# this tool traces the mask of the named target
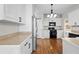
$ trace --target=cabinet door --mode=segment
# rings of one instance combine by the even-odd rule
[[[17,22],[19,21],[17,18],[18,5],[16,4],[6,4],[5,3],[4,8],[5,17],[9,19],[6,20],[9,20]]]
[[[18,8],[17,11],[18,9],[17,14],[17,18],[18,18],[20,23],[24,23],[25,21],[25,17],[26,9],[26,5],[24,4],[18,4],[18,6],[17,4]]]
[[[4,5],[2,4],[0,4],[0,20],[2,20],[4,16]]]
[[[50,31],[48,30],[43,30],[43,37],[45,38],[49,38]]]
[[[29,42],[27,40],[25,41],[21,44],[21,53],[24,54],[28,54],[28,46]]]
[[[26,41],[24,41],[21,45],[21,53],[26,54],[30,54],[32,51],[32,39],[31,36],[28,40],[27,38]]]
[[[24,4],[5,4],[4,7],[5,12],[4,10],[5,16],[6,19],[7,17],[7,21],[8,20],[11,21],[9,20],[22,23],[26,22],[25,21],[25,13],[26,9],[25,11],[26,7],[25,9],[26,5]]]
[[[62,38],[63,36],[63,31],[61,30],[57,30],[57,38]]]
[[[28,54],[32,53],[32,37],[29,38],[28,49]]]

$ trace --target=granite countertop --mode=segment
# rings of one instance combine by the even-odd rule
[[[0,45],[18,45],[22,43],[20,42],[22,42],[26,39],[31,36],[32,33],[30,32],[15,32],[17,33],[7,34],[9,35],[0,36]]]

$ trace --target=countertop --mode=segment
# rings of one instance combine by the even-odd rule
[[[44,30],[50,30],[47,28],[52,28],[52,27],[56,29],[57,30],[63,30],[63,27],[61,26],[44,26]]]
[[[78,34],[79,36],[79,31],[71,30],[70,34],[71,33]]]
[[[63,40],[68,42],[73,45],[79,47],[79,38],[62,38]]]
[[[31,36],[32,33],[30,32],[15,32],[17,33],[7,34],[9,35],[0,36],[0,45],[18,45],[22,43],[20,42],[22,42],[26,39]]]

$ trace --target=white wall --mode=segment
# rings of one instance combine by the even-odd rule
[[[79,26],[79,9],[77,9],[73,11],[68,14],[68,19],[70,24],[73,25],[74,25],[75,21]]]
[[[27,31],[32,31],[32,4],[28,5],[26,5],[26,21]]]
[[[19,31],[27,31],[31,32],[32,30],[32,14],[33,16],[32,11],[32,4],[26,4],[26,10],[25,15],[26,13],[25,18],[25,24],[27,25],[24,25],[20,26]]]
[[[7,23],[0,23],[0,36],[3,35],[10,34],[11,33],[18,32],[19,31],[19,27],[15,24],[15,25]]]

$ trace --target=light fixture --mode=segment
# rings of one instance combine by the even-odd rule
[[[49,18],[50,16],[48,13],[47,17]]]
[[[54,18],[58,17],[57,16],[56,12],[54,15]]]
[[[53,4],[51,4],[51,14],[49,15],[48,13],[47,17],[50,18],[56,18],[57,16],[57,14],[53,12]]]

